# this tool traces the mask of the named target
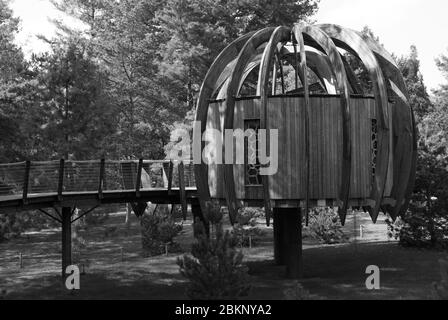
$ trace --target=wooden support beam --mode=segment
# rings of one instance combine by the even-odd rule
[[[336,77],[337,87],[340,94],[341,102],[342,124],[343,148],[341,156],[341,171],[340,192],[339,197],[342,203],[339,209],[339,214],[342,224],[345,224],[349,201],[351,182],[352,156],[352,139],[350,101],[350,96],[346,71],[340,54],[331,38],[322,30],[314,26],[304,26],[296,25],[294,31],[296,35],[304,34],[311,38],[320,46],[323,53],[327,55],[332,65]],[[301,35],[298,37],[303,38]],[[302,50],[304,50],[302,45]]]
[[[72,251],[71,240],[72,232],[71,228],[72,224],[71,220],[72,214],[72,209],[69,207],[63,207],[62,210],[62,278],[64,283],[66,279],[66,268],[72,264]]]
[[[213,63],[206,76],[203,83],[199,94],[196,112],[196,116],[195,120],[200,123],[200,130],[194,128],[193,137],[194,135],[194,141],[202,141],[199,150],[200,154],[196,155],[202,158],[202,151],[205,147],[205,143],[202,139],[203,134],[207,128],[207,121],[209,106],[209,100],[211,99],[214,92],[220,85],[217,81],[228,66],[229,64],[239,56],[241,50],[254,33],[254,31],[241,37],[233,42],[223,50]],[[205,210],[205,202],[210,200],[210,192],[208,182],[208,166],[203,162],[200,164],[195,164],[195,179],[200,200],[201,207]]]
[[[264,42],[268,42],[265,49],[261,63],[257,91],[257,96],[260,96],[261,100],[260,109],[260,130],[269,130],[268,101],[268,90],[269,75],[272,67],[276,68],[275,59],[275,54],[277,50],[277,45],[281,42],[285,42],[291,39],[291,29],[286,27],[279,27],[273,30],[267,29],[262,33],[259,33],[258,36],[255,47],[256,47]],[[262,179],[265,208],[267,225],[269,225],[272,212],[271,211],[271,197],[269,180],[269,176],[264,176]],[[270,142],[268,137],[266,137],[266,156],[270,148]]]
[[[289,213],[285,214],[286,220],[285,218],[286,256],[286,274],[287,278],[292,279],[299,279],[303,278],[303,269],[302,246],[302,219],[301,208],[295,209],[288,209]]]
[[[186,193],[185,174],[185,170],[184,163],[182,162],[181,161],[178,167],[179,179],[179,185],[180,199],[182,207],[183,217],[185,221],[187,218],[188,209]]]
[[[42,209],[38,209],[38,211],[39,211],[45,215],[53,220],[58,222],[61,223],[62,223],[62,220],[55,217],[44,210]]]
[[[136,216],[140,218],[142,216],[143,216],[148,206],[147,203],[143,202],[139,203],[131,203],[131,206]]]
[[[369,199],[375,200],[375,207],[369,210],[372,220],[376,223],[379,213],[386,186],[390,162],[391,146],[391,115],[389,111],[389,106],[386,80],[377,59],[372,50],[363,38],[356,32],[352,30],[338,27],[340,26],[323,24],[315,26],[324,32],[339,44],[337,45],[346,50],[361,60],[368,71],[373,87],[376,103],[376,111],[378,123],[378,146],[377,167],[374,180],[372,184],[372,191]]]
[[[280,266],[285,265],[285,254],[284,250],[286,244],[281,241],[285,238],[282,237],[284,232],[284,228],[283,221],[281,216],[281,212],[276,208],[273,209],[274,223],[274,253],[275,263]]]
[[[290,279],[299,279],[303,277],[302,245],[302,216],[300,208],[274,208],[274,250],[276,265],[286,265],[286,277]]]

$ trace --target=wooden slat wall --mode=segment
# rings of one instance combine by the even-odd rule
[[[305,109],[304,98],[298,97],[271,97],[268,102],[269,128],[279,130],[279,166],[277,174],[269,178],[271,200],[303,200],[305,196],[305,184],[306,178],[305,165],[305,140],[304,123]],[[312,113],[311,130],[311,162],[310,173],[311,177],[310,196],[312,200],[331,199],[337,199],[341,180],[342,136],[342,125],[340,105],[340,99],[336,97],[311,97],[310,101]],[[375,100],[368,98],[351,98],[352,138],[355,147],[352,152],[353,160],[350,199],[366,199],[370,196],[372,178],[371,167],[371,119],[376,118],[375,109]],[[245,165],[235,165],[234,170],[237,198],[243,200],[250,200],[263,199],[262,189],[258,187],[245,187]],[[244,129],[244,119],[259,119],[259,99],[237,101],[235,108],[235,129]],[[222,170],[213,164],[209,169],[209,184],[212,197],[224,198],[223,179]],[[207,127],[218,129],[222,128],[222,119],[226,102],[211,103],[209,111]]]
[[[340,107],[340,99],[336,97],[311,97],[311,129],[312,133],[310,139],[311,151],[310,176],[311,174],[310,198],[314,200],[327,199],[337,199],[341,180],[342,126]],[[287,98],[271,98],[269,102],[270,128],[279,128],[279,169],[278,174],[270,178],[271,190],[271,196],[273,200],[285,200],[304,199],[305,193],[305,176],[304,165],[305,161],[304,120],[304,103],[303,98]],[[371,170],[370,166],[371,152],[371,122],[370,115],[374,116],[376,102],[372,99],[351,99],[352,135],[354,145],[352,171],[350,199],[363,199],[369,197],[371,182]]]
[[[269,178],[270,191],[272,200],[293,199],[299,199],[300,195],[304,196],[306,186],[302,184],[306,179],[306,173],[304,164],[306,160],[305,155],[305,109],[304,98],[282,97],[284,98],[270,98],[268,102],[268,110],[269,118],[268,129],[278,129],[279,133],[279,165],[277,174]]]
[[[351,99],[351,121],[353,136],[352,134],[352,139],[354,147],[352,156],[353,156],[351,188],[350,198],[354,199],[367,199],[371,191],[372,173],[371,163],[372,155],[372,137],[371,135],[372,119],[375,119],[375,100],[371,99]]]

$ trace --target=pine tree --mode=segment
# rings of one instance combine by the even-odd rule
[[[416,116],[417,123],[420,123],[429,112],[431,112],[433,107],[426,87],[424,83],[424,80],[420,70],[420,61],[418,57],[418,52],[416,46],[411,46],[409,55],[401,57],[398,61],[398,65],[403,76],[410,95],[410,103]]]
[[[238,240],[233,234],[228,231],[224,231],[222,223],[222,215],[220,206],[209,204],[208,209],[207,216],[213,224],[214,234],[209,238],[203,229],[203,224],[198,222],[195,227],[199,238],[192,248],[191,256],[187,255],[177,260],[182,275],[187,278],[190,282],[187,292],[188,297],[194,300],[233,300],[248,295],[250,288],[249,279],[247,274],[247,270],[243,262],[244,255],[236,249]]]

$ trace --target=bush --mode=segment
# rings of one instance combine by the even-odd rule
[[[302,300],[311,300],[310,293],[306,290],[303,287],[299,282],[295,282],[297,283],[294,283],[293,287],[285,290],[284,291],[285,300],[291,301]]]
[[[174,242],[174,238],[180,234],[183,229],[182,225],[177,223],[169,216],[158,214],[150,215],[146,214],[141,217],[142,235],[142,246],[145,255],[154,256],[160,255],[165,253],[167,248],[169,253],[179,252],[180,246]]]
[[[199,233],[198,241],[193,245],[192,249],[191,256],[186,255],[178,259],[178,263],[182,275],[187,278],[190,282],[187,292],[188,297],[194,300],[233,300],[247,295],[250,289],[247,266],[246,268],[243,263],[243,254],[236,249],[237,240],[233,234],[228,231],[224,232],[223,227],[221,222],[222,218],[220,206],[210,204],[208,207],[207,217],[213,217],[215,234],[211,239],[207,238],[204,231]],[[203,228],[202,222],[194,228]],[[221,215],[221,220],[217,219]]]
[[[344,233],[337,212],[331,208],[316,208],[311,211],[309,219],[309,226],[305,229],[312,238],[326,244],[335,244],[342,243],[347,241],[347,237]]]
[[[401,245],[408,247],[433,248],[442,249],[448,248],[448,172],[446,168],[448,167],[448,160],[443,157],[431,153],[426,150],[422,149],[419,154],[419,158],[416,177],[415,188],[409,208],[408,212],[396,223],[389,222],[389,228],[392,236],[399,240]]]
[[[8,213],[4,214],[0,214],[0,242],[6,241],[18,236],[23,232],[23,225],[20,220],[17,214],[15,213]]]
[[[264,214],[264,213],[263,209],[255,208],[244,208],[239,210],[236,221],[239,225],[244,226],[249,226],[253,227],[257,224],[257,219],[261,218]]]
[[[30,230],[34,230],[39,231],[46,228],[54,228],[59,227],[59,223],[47,217],[39,211],[12,211],[10,212],[0,212],[0,242],[8,240],[20,236],[24,232]]]
[[[241,247],[249,247],[252,243],[252,246],[256,245],[260,238],[261,238],[265,235],[264,231],[257,227],[257,219],[263,216],[263,210],[256,208],[245,208],[240,210],[239,210],[236,221],[237,223],[233,229],[233,233],[236,238],[238,242],[237,245]]]

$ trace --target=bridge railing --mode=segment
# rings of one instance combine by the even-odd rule
[[[26,162],[11,164],[0,164],[0,199],[15,196],[23,196],[24,200],[29,197],[47,194],[82,193],[102,193],[110,191],[133,191],[137,192],[158,189],[170,190],[191,188],[195,188],[194,173],[194,166],[190,161],[179,162],[144,160],[108,161],[104,160],[94,161],[62,161],[32,162]]]

